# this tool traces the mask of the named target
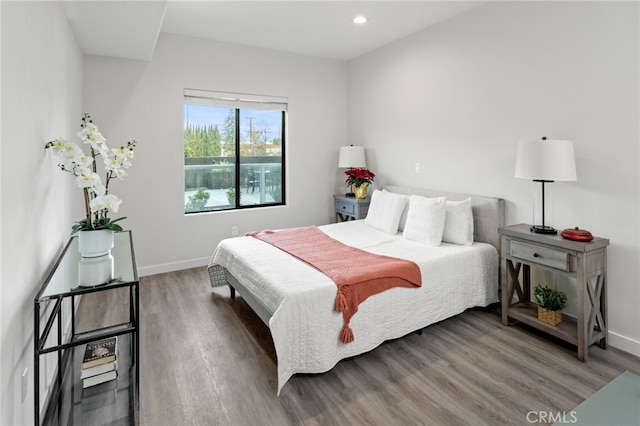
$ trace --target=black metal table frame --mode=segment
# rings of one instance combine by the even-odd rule
[[[57,352],[57,364],[56,385],[48,396],[50,401],[56,401],[61,404],[60,394],[69,353],[66,349],[71,349],[100,339],[127,334],[132,334],[131,367],[135,366],[134,393],[132,408],[137,409],[139,402],[139,283],[135,263],[135,255],[133,249],[133,242],[130,231],[122,231],[129,233],[134,277],[134,281],[119,281],[94,287],[81,288],[71,292],[42,297],[42,295],[72,243],[74,236],[70,239],[34,300],[34,424],[38,426],[40,422],[40,371],[39,360],[40,356],[48,353]],[[75,297],[85,294],[116,289],[123,287],[129,287],[129,321],[97,329],[76,333],[75,304]],[[62,328],[63,322],[62,306],[64,298],[71,298],[71,335],[69,341],[62,342],[63,332]],[[40,334],[40,313],[47,310],[41,310],[42,305],[48,305],[51,301],[55,303],[47,319],[44,328]],[[57,322],[57,345],[45,347],[46,343],[53,326]]]

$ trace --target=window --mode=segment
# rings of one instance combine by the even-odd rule
[[[184,99],[184,190],[185,213],[189,213],[259,207],[284,204],[285,160],[284,152],[287,104],[287,99],[262,96],[244,95],[186,89]]]

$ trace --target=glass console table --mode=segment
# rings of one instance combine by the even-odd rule
[[[77,236],[71,238],[58,259],[56,264],[34,299],[34,425],[40,425],[40,404],[41,356],[52,353],[57,353],[57,371],[53,379],[44,408],[44,424],[64,425],[71,424],[137,424],[139,397],[139,285],[131,232],[125,231],[114,234],[114,246],[111,251],[114,264],[114,281],[93,287],[78,287],[78,266],[80,259]],[[77,297],[91,293],[110,291],[123,288],[128,291],[128,321],[86,331],[79,331],[75,310]],[[108,386],[101,385],[83,390],[80,375],[85,345],[90,342],[118,335],[117,379]],[[68,338],[63,342],[64,326],[70,323],[71,330]],[[51,333],[55,326],[57,332]]]

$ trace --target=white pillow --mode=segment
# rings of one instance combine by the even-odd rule
[[[405,198],[405,206],[403,209],[400,219],[398,227],[398,231],[403,231],[406,224],[409,202],[409,196],[407,195],[395,193],[388,191],[385,189],[383,189],[383,192],[387,192],[393,194],[398,195]]]
[[[446,205],[446,218],[444,231],[442,241],[455,244],[468,245],[472,244],[474,240],[474,225],[471,202],[471,198],[461,201],[451,201],[447,200]]]
[[[416,195],[411,195],[410,198],[406,224],[403,233],[404,238],[432,246],[437,246],[441,243],[445,225],[446,213],[446,197],[428,198]]]
[[[407,199],[402,195],[384,191],[376,190],[373,193],[365,221],[365,224],[385,232],[392,234],[397,233],[399,221]]]

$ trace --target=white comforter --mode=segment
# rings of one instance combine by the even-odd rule
[[[272,314],[269,324],[277,355],[278,373],[278,393],[294,373],[318,373],[328,371],[341,359],[363,353],[376,347],[386,340],[397,338],[459,313],[470,307],[485,306],[498,300],[498,253],[492,245],[481,243],[466,246],[443,243],[440,247],[431,247],[404,239],[401,233],[391,235],[372,228],[361,220],[320,226],[321,230],[336,240],[373,253],[409,259],[419,264],[422,275],[422,288],[395,288],[371,297],[360,305],[350,323],[355,339],[352,343],[342,344],[337,337],[343,324],[342,314],[333,310],[337,287],[327,276],[269,244],[252,237],[240,237],[223,240],[216,249],[210,263],[223,266],[241,282]]]

